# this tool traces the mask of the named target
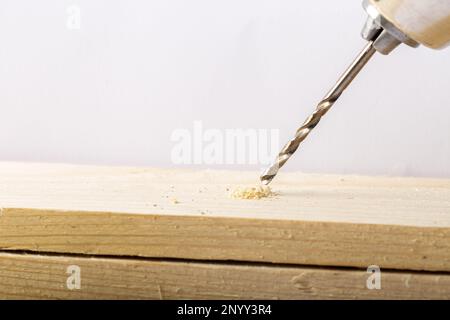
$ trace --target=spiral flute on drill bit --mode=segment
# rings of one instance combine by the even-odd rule
[[[309,134],[319,122],[323,116],[330,108],[334,102],[328,101],[322,101],[318,106],[315,112],[311,115],[297,131],[295,137],[287,143],[279,153],[277,158],[273,164],[262,174],[261,179],[262,183],[267,185],[271,182],[278,172],[279,168],[281,168],[297,150],[300,144]]]
[[[308,117],[301,127],[297,131],[294,138],[287,143],[280,152],[272,165],[264,171],[260,178],[261,182],[267,186],[274,178],[277,174],[280,168],[285,165],[285,164],[296,151],[301,143],[317,125],[321,119],[338,99],[342,93],[356,76],[359,72],[370,59],[376,51],[373,46],[373,41],[369,41],[367,44],[350,66],[338,80],[332,89],[327,94],[318,105],[314,113]]]

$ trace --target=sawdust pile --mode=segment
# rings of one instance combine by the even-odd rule
[[[269,186],[265,186],[261,185],[262,186],[254,187],[240,187],[236,189],[232,192],[231,197],[237,199],[248,199],[257,200],[262,198],[266,198],[274,195],[274,193]]]

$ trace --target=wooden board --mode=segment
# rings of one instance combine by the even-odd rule
[[[438,271],[450,271],[450,180],[403,178],[308,175],[283,172],[273,184],[277,197],[258,200],[233,200],[229,194],[234,187],[256,185],[258,178],[257,172],[221,171],[206,171],[34,164],[2,163],[0,169],[0,250],[28,250],[51,252],[215,260],[256,261],[308,265],[366,267],[375,264],[383,268]]]
[[[210,263],[80,257],[29,255],[0,253],[0,299],[450,299],[450,275],[407,272],[381,271],[381,290],[369,290],[366,285],[369,274],[364,270],[296,267],[221,263]],[[76,266],[80,268],[80,290],[68,290],[67,283],[69,266]]]

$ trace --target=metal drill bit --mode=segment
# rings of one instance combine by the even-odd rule
[[[277,174],[279,169],[283,166],[296,151],[301,143],[316,126],[322,118],[337,100],[351,82],[370,59],[376,51],[373,46],[373,41],[369,41],[360,53],[338,80],[334,86],[318,104],[314,113],[309,116],[303,124],[297,131],[294,138],[287,143],[281,150],[273,164],[264,171],[260,178],[263,184],[268,185],[274,178]]]

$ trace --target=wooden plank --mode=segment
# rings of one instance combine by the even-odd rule
[[[310,265],[366,267],[373,264],[385,268],[439,271],[450,271],[450,180],[434,179],[310,175],[283,172],[273,185],[276,197],[258,200],[239,200],[230,198],[230,191],[237,186],[256,185],[258,175],[253,172],[173,170],[134,168],[33,164],[1,163],[0,168],[0,205],[3,209],[0,215],[0,250],[33,250],[38,251],[194,259],[256,261]]]
[[[367,289],[367,280],[370,275],[364,270],[278,266],[265,266],[238,264],[140,260],[126,259],[72,257],[62,256],[46,256],[0,253],[0,299],[450,299],[450,275],[425,273],[381,271],[381,288],[372,290]],[[80,289],[69,290],[67,284],[69,266],[79,266]]]

